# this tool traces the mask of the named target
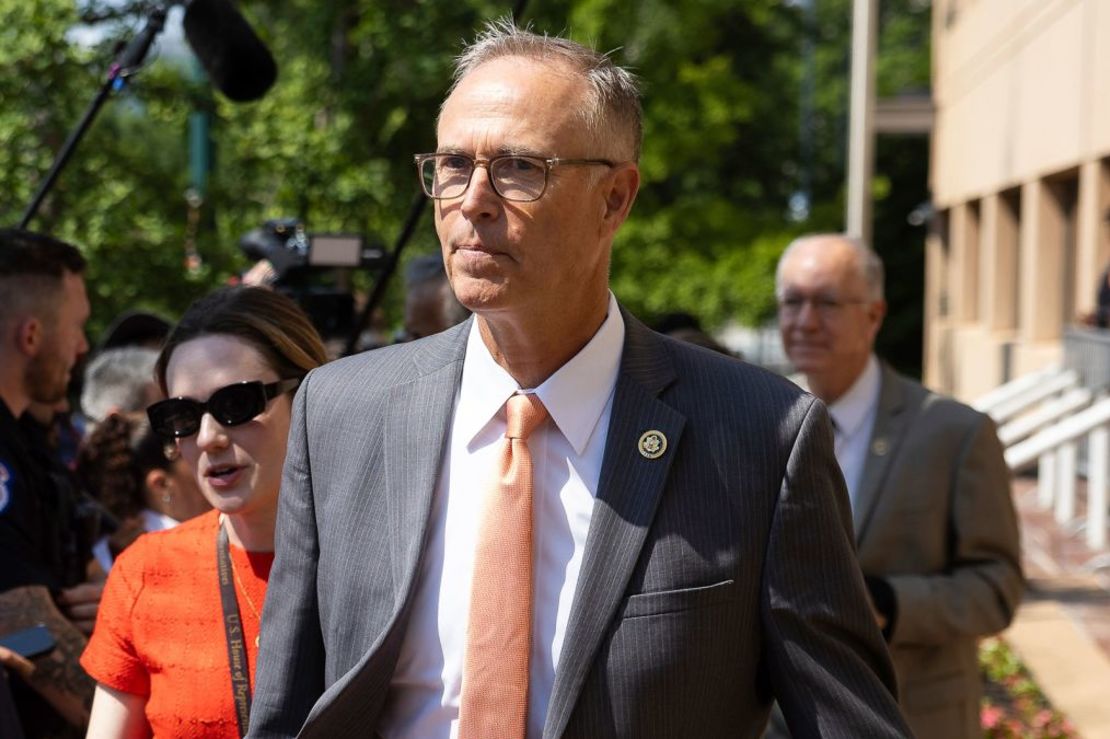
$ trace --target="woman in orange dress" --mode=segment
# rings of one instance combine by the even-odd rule
[[[173,441],[214,509],[173,529],[143,535],[116,559],[105,589],[94,632],[81,662],[97,684],[88,736],[100,738],[145,736],[233,738],[245,735],[257,655],[261,611],[273,556],[275,518],[291,410],[291,395],[306,373],[327,360],[320,338],[303,312],[289,299],[263,288],[222,289],[192,304],[168,338],[156,365],[157,378],[167,398],[147,409],[154,430]]]

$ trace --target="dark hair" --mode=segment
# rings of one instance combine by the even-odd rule
[[[18,319],[21,315],[33,314],[41,318],[53,315],[66,273],[83,274],[87,262],[74,246],[46,235],[17,229],[0,229],[0,304],[3,308],[0,319],[10,317]]]
[[[657,332],[668,335],[680,330],[697,331],[703,331],[699,319],[688,312],[677,311],[663,314],[652,324],[652,328]]]
[[[165,452],[165,442],[153,432],[144,417],[113,414],[98,425],[79,450],[76,462],[76,472],[88,488],[113,515],[120,519],[136,516],[146,507],[145,492],[145,479],[148,472],[154,469],[169,470],[171,463]]]
[[[734,353],[720,343],[707,333],[699,329],[683,328],[679,328],[666,333],[670,337],[687,343],[705,348],[727,356],[737,357]]]
[[[440,283],[448,281],[442,256],[438,254],[429,255],[422,255],[414,258],[406,265],[404,277],[406,287],[410,288],[427,283]]]
[[[148,346],[158,349],[172,328],[172,324],[160,316],[145,311],[129,310],[117,315],[100,337],[97,347],[97,353],[112,349],[133,346]]]
[[[77,274],[83,274],[87,263],[75,246],[46,235],[18,229],[6,228],[0,230],[0,278],[19,276],[32,276],[51,277],[61,279],[65,271]]]
[[[290,298],[265,288],[240,286],[219,289],[193,302],[167,338],[155,366],[155,374],[163,393],[168,394],[166,371],[173,353],[180,345],[203,336],[222,335],[238,338],[255,348],[282,379],[303,377],[308,371],[328,361],[320,336],[303,310]]]

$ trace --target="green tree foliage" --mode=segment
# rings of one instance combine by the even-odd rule
[[[192,299],[247,266],[235,245],[241,235],[268,218],[296,215],[317,231],[355,231],[391,244],[418,190],[411,154],[435,148],[434,121],[449,80],[452,58],[483,21],[505,15],[512,5],[481,0],[337,0],[333,2],[241,0],[240,7],[272,50],[280,68],[278,83],[261,101],[234,105],[190,75],[187,65],[164,54],[105,108],[34,225],[82,244],[91,260],[96,329],[122,309],[141,306],[174,315]],[[642,191],[613,253],[613,287],[619,298],[644,317],[685,309],[713,327],[731,318],[755,324],[773,315],[773,268],[782,247],[799,232],[840,228],[851,0],[816,0],[812,17],[798,1],[774,0],[532,0],[523,18],[541,32],[565,34],[607,50],[641,76],[646,94]],[[114,41],[136,25],[143,3],[54,0],[0,0],[0,218],[13,223],[101,80]],[[880,146],[876,237],[881,252],[920,259],[920,230],[908,233],[904,215],[924,197],[925,148],[921,142],[889,142]],[[885,0],[879,89],[891,93],[928,84],[928,11],[919,0]],[[187,116],[198,109],[211,116],[214,165],[205,198],[195,211],[188,204]],[[124,22],[91,49],[71,42],[79,14],[120,16]],[[807,37],[814,43],[810,147],[802,145],[800,91],[806,69],[802,50]],[[808,220],[795,222],[787,218],[789,197],[808,182],[813,204]],[[428,253],[437,248],[430,218],[425,214],[408,253]],[[903,275],[917,290],[890,292],[920,302],[921,269]],[[194,242],[203,263],[186,270],[183,249]],[[913,334],[913,318],[893,321],[899,334]]]

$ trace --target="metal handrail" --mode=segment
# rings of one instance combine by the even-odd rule
[[[1019,471],[1029,467],[1044,454],[1049,452],[1066,443],[1077,442],[1092,431],[1110,423],[1110,398],[1104,398],[1092,406],[1058,423],[1007,449],[1005,455],[1007,463],[1013,471]]]
[[[1022,394],[1049,378],[1060,373],[1063,368],[1057,365],[1053,365],[1044,369],[1023,375],[995,388],[971,403],[972,407],[981,412],[989,414],[998,405],[1005,403]]]

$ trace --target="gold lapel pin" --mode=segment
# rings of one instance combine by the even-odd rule
[[[643,433],[639,438],[638,447],[640,454],[647,459],[656,459],[662,456],[665,452],[667,448],[667,440],[665,435],[661,432],[657,430],[650,430]]]
[[[889,442],[884,438],[878,438],[873,441],[871,447],[872,453],[878,456],[883,456],[887,454],[889,450]]]

